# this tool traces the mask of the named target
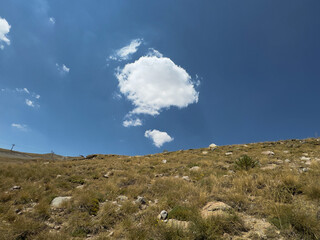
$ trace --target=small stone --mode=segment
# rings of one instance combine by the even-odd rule
[[[121,201],[125,201],[128,200],[128,197],[123,195],[121,195],[117,197],[117,200]]]
[[[308,157],[303,156],[299,159],[303,161],[308,161],[312,159],[309,157]]]
[[[209,153],[207,151],[203,151],[202,154],[205,155]]]
[[[290,152],[287,150],[282,151],[287,154],[288,153]]]
[[[271,156],[274,155],[274,152],[270,151],[263,151],[262,153],[263,155],[267,155]]]
[[[161,220],[167,220],[168,216],[168,212],[164,210],[162,210],[158,216],[158,219]]]
[[[20,190],[21,188],[21,186],[14,186],[10,189],[13,190]]]
[[[191,178],[190,180],[189,176],[183,176],[182,179],[186,181],[191,182]]]
[[[224,154],[227,156],[229,156],[233,154],[232,152],[228,152]]]
[[[66,202],[70,200],[71,200],[72,197],[71,196],[67,196],[63,197],[59,196],[61,197],[57,197],[53,199],[51,203],[51,207],[56,208],[60,208],[64,202]]]
[[[102,176],[105,178],[110,178],[108,177],[113,176],[113,172],[108,172]]]
[[[146,202],[144,198],[140,196],[138,196],[135,202],[139,204],[144,205],[146,204]]]
[[[269,164],[265,166],[260,168],[262,170],[272,170],[278,167],[277,166],[276,164]]]
[[[308,153],[302,153],[303,156],[308,156]]]
[[[190,167],[190,171],[199,171],[200,169],[200,167],[199,166],[195,166],[191,168]]]
[[[299,169],[300,174],[301,173],[304,172],[308,172],[309,170],[309,168],[303,168]]]
[[[208,148],[211,150],[215,150],[217,147],[217,145],[213,143],[211,144],[210,144]]]
[[[291,161],[289,159],[285,159],[285,163],[290,163]]]
[[[80,185],[75,188],[77,189],[83,189],[84,187],[84,185]]]
[[[56,176],[56,178],[61,178],[63,176],[59,174],[59,175]]]
[[[162,162],[162,163],[166,164],[164,163],[167,163],[167,160],[165,159],[163,159]]]

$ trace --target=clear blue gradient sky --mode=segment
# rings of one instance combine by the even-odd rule
[[[137,155],[174,150],[205,147],[212,143],[223,145],[295,138],[313,137],[320,133],[320,0],[283,0],[279,1],[261,0],[205,0],[201,1],[187,0],[126,0],[91,1],[85,0],[0,0],[0,92],[0,148],[10,148],[12,143],[16,144],[15,150],[41,153],[53,151],[58,154],[71,155],[98,153]],[[146,113],[131,114],[137,107],[129,97],[131,92],[139,102],[144,95],[150,93],[143,103],[150,110],[159,109],[157,114]],[[123,73],[130,90],[126,93],[119,88],[119,73]],[[154,129],[163,132],[157,145],[146,131]],[[123,126],[125,119],[132,121],[138,120],[136,126]],[[125,66],[133,68],[130,76],[125,74]],[[177,95],[165,95],[178,89],[183,90]],[[140,71],[146,77],[142,80],[136,74]],[[154,99],[163,105],[157,108]],[[184,106],[177,103],[186,99]],[[186,96],[186,88],[190,89],[190,94]],[[158,99],[158,94],[162,93],[164,97]],[[158,51],[150,54],[151,48]],[[147,62],[142,63],[143,56]]]

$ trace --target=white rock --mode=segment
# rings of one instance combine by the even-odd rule
[[[166,220],[168,217],[168,212],[164,210],[162,210],[158,216],[158,219],[161,220]]]
[[[207,151],[203,151],[202,154],[205,155],[209,153]]]
[[[311,161],[309,160],[308,160],[304,163],[307,165],[311,165]]]
[[[227,156],[229,156],[233,154],[232,152],[228,152],[224,154]]]
[[[282,151],[285,153],[289,153],[289,151],[287,150]]]
[[[188,177],[190,176],[183,176],[182,179],[189,182],[192,180]]]
[[[21,188],[21,186],[14,186],[10,189],[13,190],[20,190]]]
[[[210,144],[208,148],[211,150],[213,150],[217,148],[217,145],[213,143],[211,144]]]
[[[67,196],[63,197],[59,196],[61,197],[57,197],[53,199],[51,203],[51,207],[56,208],[60,208],[63,203],[68,201],[72,199],[72,197],[71,196]]]
[[[303,156],[308,156],[308,153],[302,153]]]
[[[140,196],[138,196],[135,202],[142,205],[146,204],[146,202],[144,198]]]
[[[167,163],[167,160],[165,159],[163,159],[162,162],[162,163],[166,164],[164,163]]]
[[[285,159],[285,163],[290,163],[291,161],[289,159]]]
[[[128,197],[123,195],[121,195],[117,197],[117,200],[121,201],[125,201],[128,200]]]
[[[265,155],[270,155],[268,156],[274,155],[274,152],[270,151],[263,151],[262,154]]]
[[[312,159],[309,157],[302,156],[300,159],[300,160],[305,161],[310,161]]]
[[[199,171],[200,169],[200,167],[199,166],[195,166],[191,168],[190,167],[190,171]]]

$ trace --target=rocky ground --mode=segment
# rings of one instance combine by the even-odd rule
[[[293,140],[226,146],[211,146],[207,148],[184,150],[144,156],[92,155],[85,157],[51,160],[47,158],[41,159],[37,154],[37,161],[10,162],[8,158],[0,162],[0,239],[161,239],[320,239],[320,139]]]

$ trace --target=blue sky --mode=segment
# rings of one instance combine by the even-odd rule
[[[271,1],[267,0],[225,0],[221,1],[167,0],[158,1],[148,0],[125,1],[43,0],[0,0],[0,148],[10,148],[12,143],[16,144],[15,150],[41,153],[53,151],[65,155],[85,155],[93,153],[108,153],[138,155],[183,149],[205,147],[212,143],[222,145],[297,138],[305,138],[320,135],[320,65],[320,2],[315,0],[298,1],[294,0]]]

